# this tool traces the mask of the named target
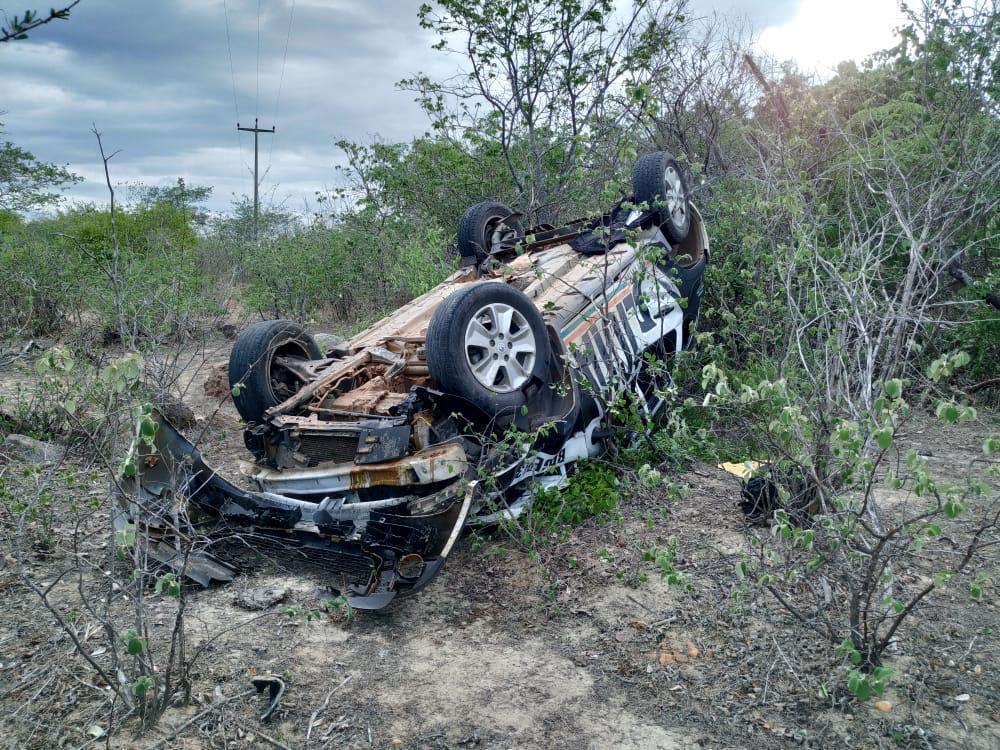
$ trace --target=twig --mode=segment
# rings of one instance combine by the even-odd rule
[[[266,742],[282,750],[292,750],[289,746],[267,735],[255,728],[245,726],[244,729],[253,733]]]
[[[70,4],[61,9],[51,8],[48,16],[38,17],[30,16],[26,13],[23,21],[19,23],[16,15],[14,21],[9,28],[5,27],[0,28],[0,43],[27,38],[27,32],[56,20],[67,20],[71,9],[78,4],[81,0],[74,0]]]
[[[204,717],[236,699],[248,697],[254,694],[257,690],[249,690],[220,700],[213,703],[205,709],[189,719],[176,728],[166,737],[151,746],[149,750],[155,750],[166,745],[179,735],[183,730]]]
[[[806,687],[797,673],[789,660],[784,653],[773,633],[771,634],[772,640],[781,658],[788,668],[790,673],[794,676],[800,687],[806,691]]]
[[[307,730],[306,739],[306,743],[310,742],[311,733],[318,716],[321,712],[325,711],[329,704],[329,701],[333,693],[350,681],[353,675],[348,675],[343,681],[328,692],[322,705],[313,712],[310,718]]]

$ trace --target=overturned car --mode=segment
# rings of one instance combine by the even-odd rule
[[[240,334],[228,364],[235,405],[246,424],[244,439],[250,454],[238,482],[218,475],[203,460],[198,450],[154,410],[133,449],[132,473],[121,480],[120,519],[137,524],[149,555],[202,583],[233,578],[247,553],[305,560],[357,608],[381,608],[398,595],[419,591],[438,573],[465,525],[490,523],[523,512],[538,486],[558,485],[572,462],[601,453],[609,404],[626,396],[647,416],[662,408],[651,354],[661,361],[689,346],[698,314],[710,242],[675,160],[663,151],[640,157],[633,172],[633,194],[605,214],[558,226],[522,227],[520,215],[494,200],[472,206],[462,217],[457,234],[462,267],[436,287],[338,347],[324,351],[299,324],[283,320],[255,323]],[[202,543],[181,553],[176,538],[181,518],[197,530]]]

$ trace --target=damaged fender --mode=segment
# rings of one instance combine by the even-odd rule
[[[305,500],[277,493],[242,490],[206,465],[198,450],[155,410],[151,416],[157,426],[151,444],[138,440],[133,447],[134,476],[119,480],[116,526],[122,528],[130,521],[136,524],[137,536],[149,557],[206,586],[213,581],[230,581],[243,566],[262,556],[286,563],[304,562],[311,570],[323,573],[327,583],[358,609],[381,609],[398,595],[420,591],[441,570],[469,514],[477,483],[462,480],[467,458],[457,442],[427,451],[422,468],[409,460],[406,471],[392,462],[354,467],[343,476],[348,487],[399,486],[401,497],[349,502],[342,496]],[[446,481],[445,488],[423,497],[407,496],[403,484]]]

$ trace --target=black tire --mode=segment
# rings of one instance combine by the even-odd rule
[[[430,373],[438,389],[469,401],[491,417],[511,416],[546,382],[550,363],[551,351],[545,326],[540,314],[530,299],[520,291],[502,282],[480,282],[466,285],[454,292],[435,310],[428,328],[426,342],[426,356]],[[466,336],[474,317],[479,315],[491,304],[507,305],[520,313],[530,330],[534,348],[534,357],[531,366],[519,365],[522,371],[530,373],[526,381],[514,390],[502,392],[486,387],[473,372],[469,345]],[[505,371],[499,376],[501,380],[507,376]],[[508,387],[501,382],[498,387]]]
[[[667,152],[662,151],[644,155],[638,159],[633,169],[633,191],[636,202],[647,204],[650,209],[658,212],[658,223],[665,236],[674,243],[679,243],[687,237],[691,224],[691,211],[688,189],[681,170],[675,159]],[[672,215],[665,204],[669,197],[673,197],[679,190],[680,194],[677,198],[677,204]],[[675,176],[675,180],[668,179],[668,174]]]
[[[261,321],[251,325],[240,334],[232,350],[229,361],[229,380],[231,388],[238,387],[233,399],[238,412],[247,423],[258,423],[262,420],[264,412],[284,401],[303,385],[297,377],[274,361],[278,355],[300,358],[304,360],[322,359],[323,355],[315,341],[298,323],[286,320]]]
[[[473,259],[477,262],[484,260],[494,248],[497,239],[508,239],[524,236],[523,225],[516,219],[507,220],[514,212],[505,204],[492,200],[488,200],[470,207],[464,212],[460,220],[458,230],[458,249],[463,259]]]

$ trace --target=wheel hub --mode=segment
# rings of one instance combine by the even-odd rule
[[[686,212],[686,204],[684,198],[684,190],[680,175],[673,166],[667,166],[664,173],[664,189],[666,209],[671,222],[678,228],[684,227],[687,221]]]
[[[524,315],[512,306],[502,303],[492,303],[480,308],[471,318],[465,333],[465,356],[473,375],[480,384],[497,393],[507,393],[521,388],[530,378],[535,364],[536,350],[534,335]]]

